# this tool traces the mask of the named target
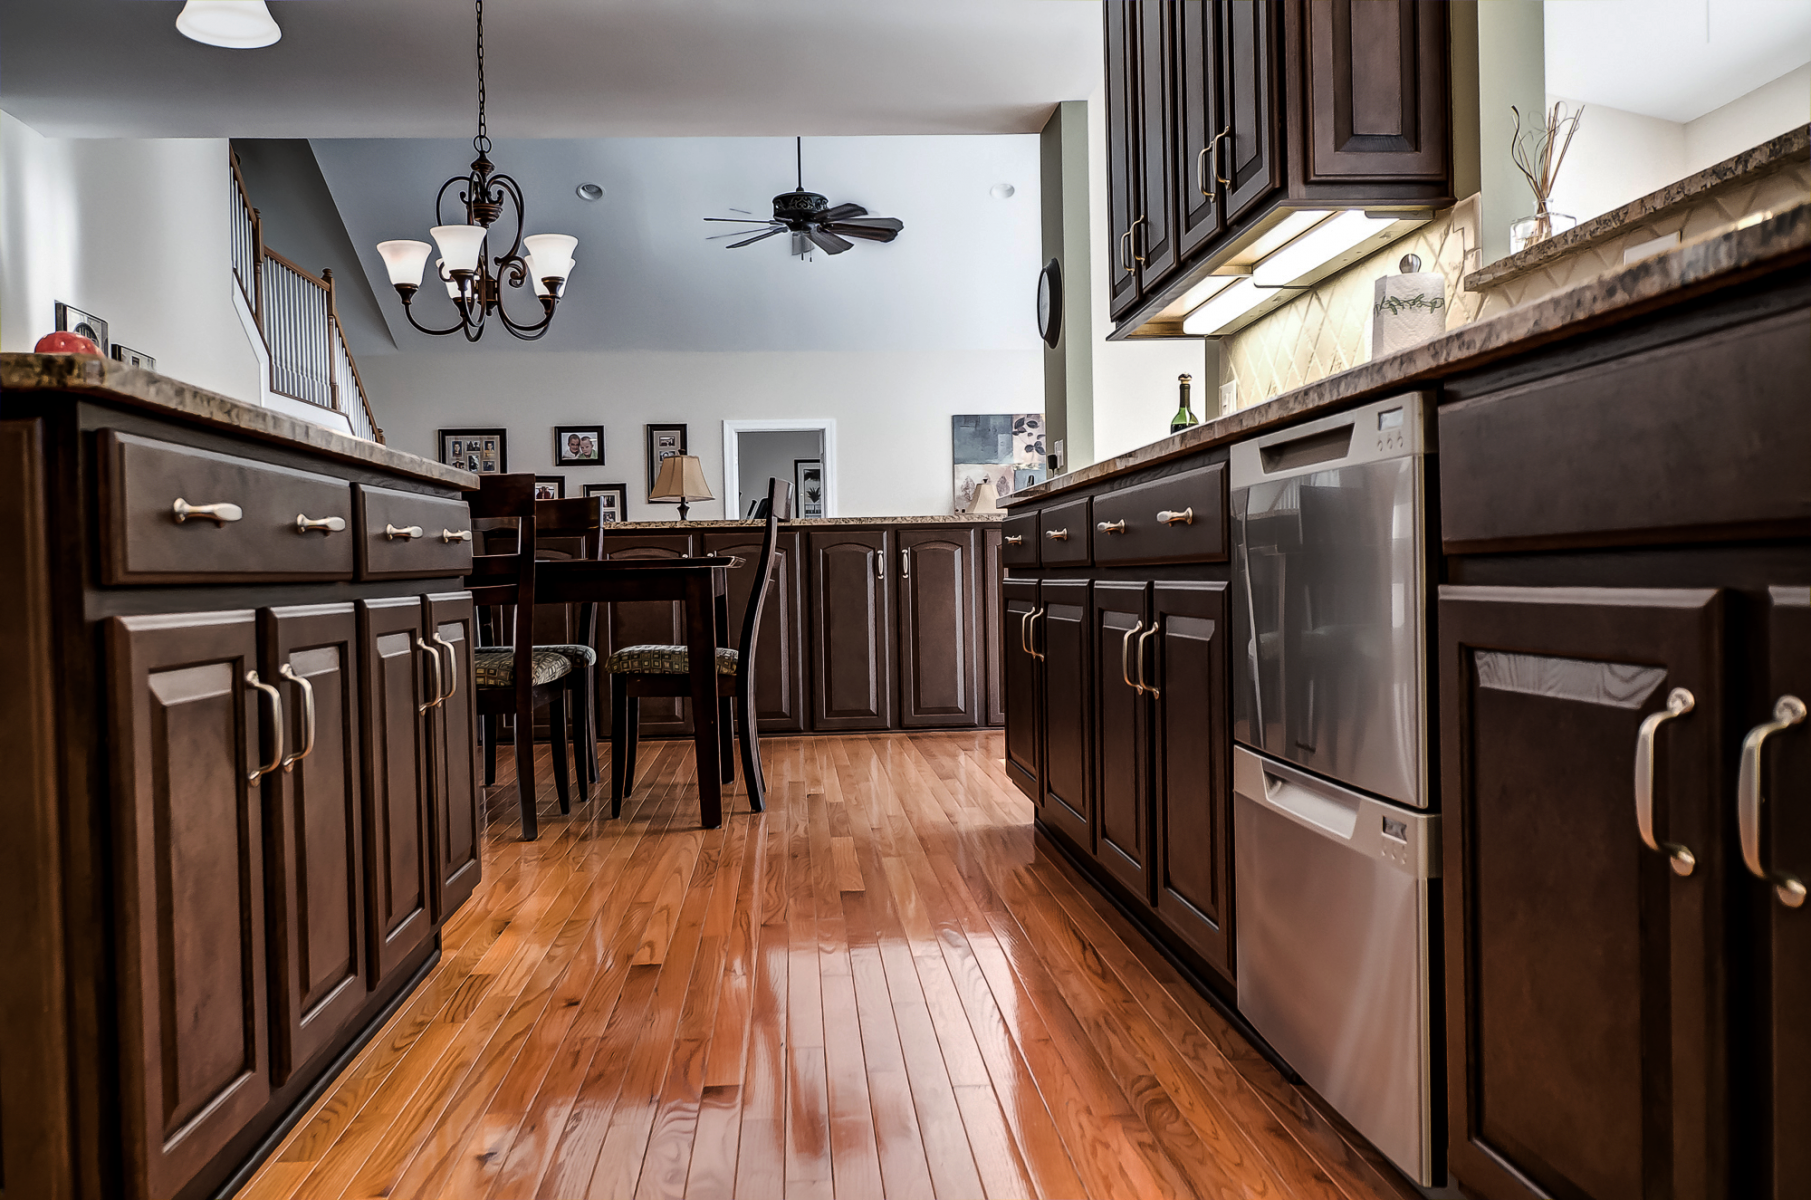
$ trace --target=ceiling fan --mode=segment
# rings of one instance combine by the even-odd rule
[[[749,235],[725,248],[740,248],[783,233],[791,232],[791,253],[804,256],[815,246],[834,256],[848,250],[854,245],[848,238],[880,242],[892,242],[904,227],[898,218],[870,216],[863,206],[847,203],[831,207],[825,195],[804,190],[802,182],[802,138],[796,141],[798,188],[774,197],[772,219],[705,217],[706,221],[761,227],[758,232],[747,228],[709,237],[707,241]]]

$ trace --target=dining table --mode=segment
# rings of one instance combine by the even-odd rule
[[[713,830],[722,824],[722,784],[733,782],[734,758],[721,752],[715,651],[728,635],[728,572],[744,564],[744,558],[732,555],[663,559],[546,559],[535,563],[535,603],[540,604],[572,604],[670,600],[682,604],[688,662],[702,825]],[[607,659],[608,647],[596,646],[601,659]]]

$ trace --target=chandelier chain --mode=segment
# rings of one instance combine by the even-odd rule
[[[486,97],[484,64],[483,0],[476,0],[477,31],[476,40],[478,95],[478,133],[474,140],[474,148],[481,154],[488,153],[491,143],[487,134],[486,111]]]

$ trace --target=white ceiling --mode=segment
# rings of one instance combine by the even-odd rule
[[[1811,0],[1546,0],[1544,7],[1547,93],[1681,123],[1693,120],[1811,61]]]
[[[1032,132],[1040,128],[1056,101],[1088,97],[1101,72],[1100,6],[1070,0],[493,0],[485,12],[491,133],[498,137],[725,136]],[[47,136],[163,136],[469,138],[476,117],[473,8],[457,0],[285,0],[271,6],[285,36],[267,49],[239,51],[196,45],[174,31],[180,0],[0,0],[0,106]]]
[[[740,207],[765,218],[773,195],[794,187],[794,144],[791,138],[499,139],[490,157],[525,190],[528,232],[562,232],[578,236],[577,265],[544,347],[556,350],[668,349],[696,351],[900,349],[1034,349],[1039,345],[1034,318],[1035,280],[1041,265],[1037,139],[1036,135],[808,138],[803,143],[804,183],[836,203],[854,202],[904,221],[905,229],[892,244],[858,243],[843,255],[794,259],[783,236],[732,251],[706,237],[731,227],[702,221]],[[468,141],[315,140],[314,153],[400,351],[469,352],[461,336],[429,337],[409,327],[374,246],[393,237],[428,241],[434,195],[447,177],[464,173],[474,153]],[[454,308],[430,276],[414,304],[423,325],[451,325]],[[507,297],[517,320],[539,319],[539,305],[523,293]],[[586,203],[574,193],[581,181],[602,184],[606,198]],[[476,349],[513,343],[504,330],[491,329]],[[998,182],[1014,185],[1010,200],[989,195]]]

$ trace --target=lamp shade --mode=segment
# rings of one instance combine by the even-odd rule
[[[430,231],[441,252],[448,270],[475,272],[478,267],[479,254],[487,232],[484,226],[469,224],[433,227]]]
[[[204,44],[235,49],[259,48],[271,45],[280,40],[282,32],[267,8],[265,0],[188,0],[175,22],[178,31],[188,38]]]
[[[449,276],[445,270],[445,259],[436,259],[436,274],[443,282],[450,298],[457,300],[459,296],[458,282]]]
[[[578,239],[574,236],[555,234],[536,234],[523,238],[523,248],[536,265],[535,276],[542,279],[549,278],[565,279],[569,276],[573,265],[573,255]]]
[[[396,286],[419,287],[422,280],[425,263],[433,248],[428,243],[410,240],[393,240],[379,243],[376,248],[384,261],[392,284]]]
[[[545,276],[539,267],[532,253],[524,256],[530,284],[534,295],[538,298],[544,297],[550,294],[543,280]],[[568,264],[566,279],[570,279],[571,264]]]
[[[688,455],[674,455],[663,460],[655,484],[648,497],[651,502],[684,503],[696,500],[715,499],[705,479],[700,458]]]

